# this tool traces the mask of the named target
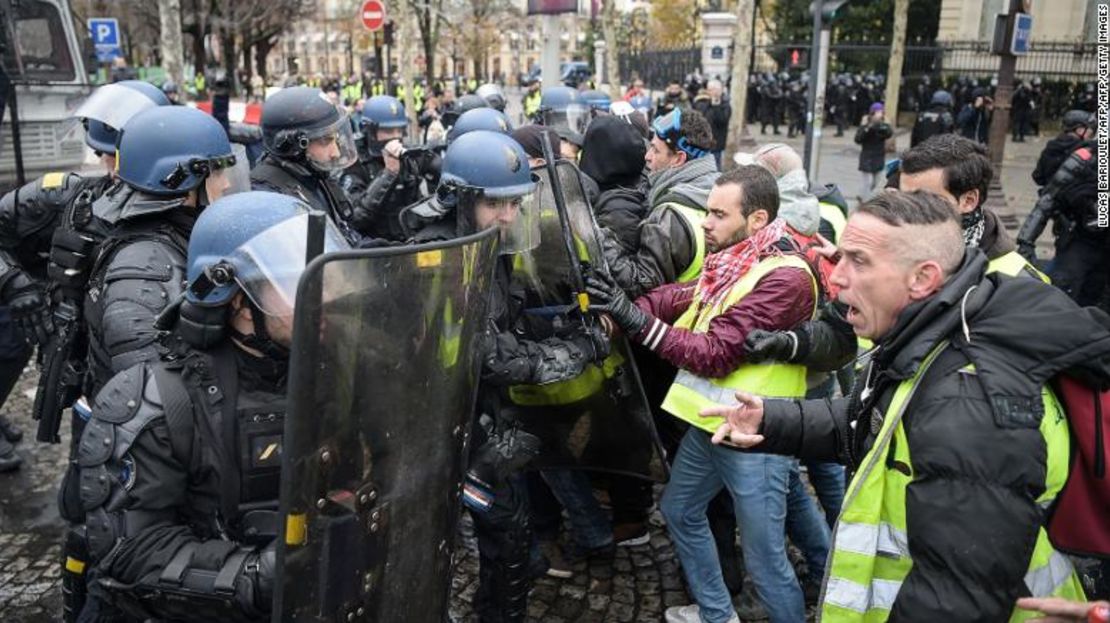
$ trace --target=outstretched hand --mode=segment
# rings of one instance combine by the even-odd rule
[[[741,448],[750,448],[758,445],[764,441],[764,436],[759,433],[763,418],[763,399],[757,396],[739,391],[735,394],[738,404],[729,406],[723,405],[709,407],[700,411],[701,417],[721,417],[725,419],[711,439],[714,444],[723,444],[731,445]]]

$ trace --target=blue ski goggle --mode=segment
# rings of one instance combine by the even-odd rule
[[[673,149],[683,151],[692,159],[696,159],[708,155],[708,150],[691,144],[681,133],[681,108],[676,106],[670,113],[656,118],[652,124],[652,129],[656,136]]]

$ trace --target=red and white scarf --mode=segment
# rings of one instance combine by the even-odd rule
[[[700,306],[712,306],[720,302],[732,287],[761,259],[770,256],[782,255],[782,251],[776,245],[786,232],[786,222],[781,218],[777,218],[757,232],[742,241],[705,258],[702,272],[697,287],[701,295]]]

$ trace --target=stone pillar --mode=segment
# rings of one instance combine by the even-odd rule
[[[597,78],[597,88],[602,90],[602,83],[607,83],[608,69],[605,65],[606,55],[606,42],[603,40],[595,40],[594,47],[594,74]]]
[[[736,14],[729,13],[703,13],[702,75],[706,78],[718,77],[723,83],[730,76],[731,58],[731,46],[737,22]]]

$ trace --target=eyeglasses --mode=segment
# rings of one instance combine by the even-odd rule
[[[692,159],[703,157],[709,153],[706,149],[693,145],[681,133],[681,127],[682,111],[681,107],[676,106],[670,113],[656,118],[652,124],[652,129],[656,136],[673,149],[683,151]]]

